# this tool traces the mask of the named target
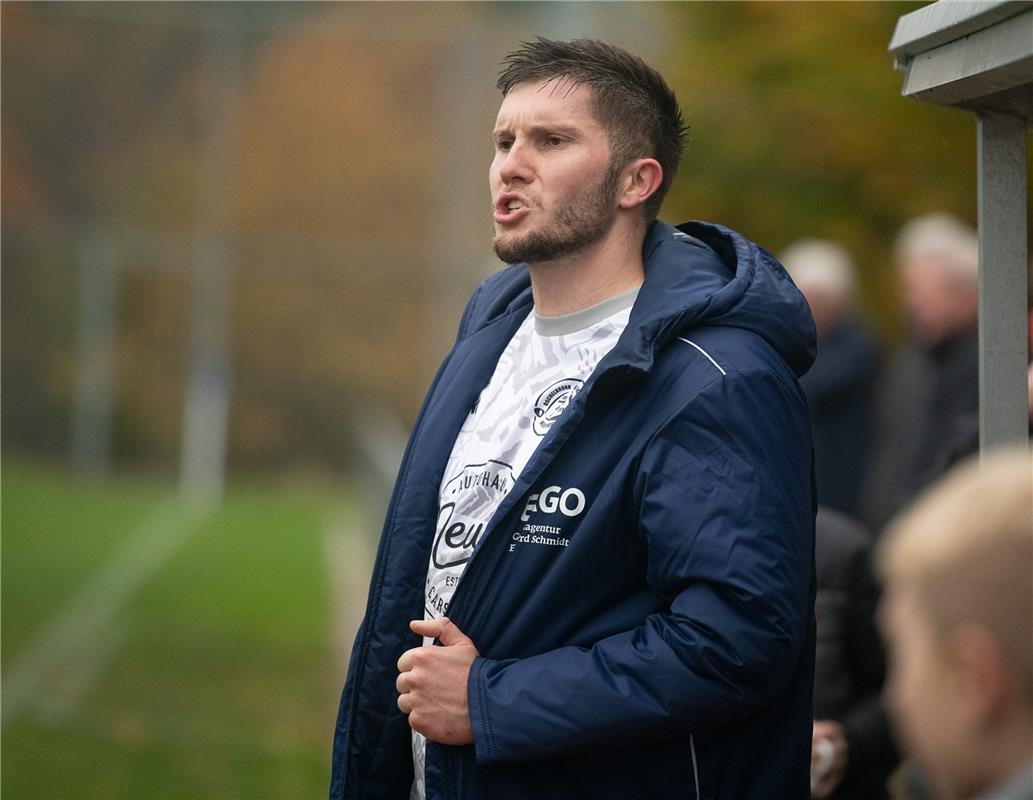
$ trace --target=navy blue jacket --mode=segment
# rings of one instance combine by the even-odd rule
[[[450,603],[449,616],[480,650],[467,683],[475,745],[456,747],[427,743],[427,798],[808,798],[814,644],[814,515],[811,444],[806,404],[796,379],[814,360],[814,326],[805,301],[772,255],[726,228],[694,221],[679,228],[655,222],[644,243],[645,277],[625,331],[539,446],[486,528]],[[467,305],[457,340],[431,386],[403,458],[375,563],[365,618],[357,636],[336,728],[330,798],[407,798],[412,778],[410,727],[396,705],[396,660],[419,642],[407,623],[423,616],[423,593],[443,471],[460,426],[494,371],[499,355],[532,307],[527,266],[514,265],[485,280]]]

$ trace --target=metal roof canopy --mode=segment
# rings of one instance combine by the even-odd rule
[[[940,0],[900,18],[889,47],[896,59],[896,68],[905,73],[903,94],[933,103],[960,107],[975,112],[977,124],[979,260],[980,453],[999,445],[1028,442],[1027,329],[1028,254],[1027,249],[1028,194],[1026,168],[1026,128],[1033,119],[1033,3],[1010,0]]]

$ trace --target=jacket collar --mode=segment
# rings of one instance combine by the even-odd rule
[[[617,366],[648,373],[658,352],[680,333],[693,326],[705,324],[746,328],[765,338],[799,376],[806,372],[815,356],[815,329],[808,305],[783,268],[768,252],[728,228],[695,220],[675,227],[658,221],[651,224],[643,243],[644,281],[625,330],[617,344],[599,364],[598,373]],[[532,303],[528,265],[519,263],[500,274],[494,302],[484,316],[484,325],[510,313],[526,314]]]

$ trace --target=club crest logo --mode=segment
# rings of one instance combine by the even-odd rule
[[[558,381],[547,388],[537,398],[534,406],[532,427],[535,434],[543,436],[548,432],[579,391],[583,385],[583,381],[579,379],[569,378]]]
[[[512,466],[504,462],[492,460],[485,463],[469,464],[443,486],[442,497],[447,500],[439,507],[436,535],[432,552],[434,567],[445,568],[468,562],[483,533],[491,511],[509,491],[514,481]]]

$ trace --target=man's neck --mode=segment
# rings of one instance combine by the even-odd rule
[[[578,252],[555,261],[529,264],[535,311],[542,316],[558,316],[577,312],[641,285],[644,278],[644,268],[642,256],[643,233],[641,228],[628,232],[615,225],[601,240]]]

